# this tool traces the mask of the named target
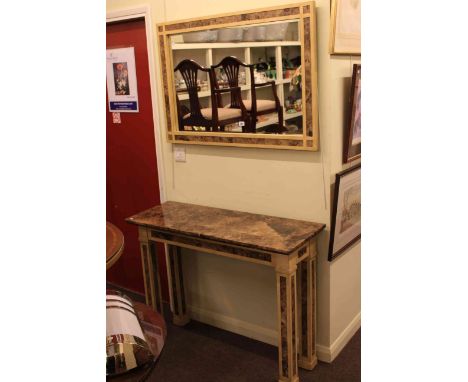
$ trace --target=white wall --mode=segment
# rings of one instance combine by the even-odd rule
[[[320,0],[316,2],[318,14],[319,93],[320,151],[315,153],[276,150],[221,147],[186,146],[186,163],[174,162],[172,145],[166,143],[164,134],[157,137],[162,143],[167,200],[171,200],[314,221],[330,224],[330,187],[334,180],[334,174],[342,169],[341,161],[343,118],[343,103],[345,99],[345,86],[352,73],[352,60],[348,57],[332,58],[327,54],[330,0]],[[185,251],[183,257],[189,303],[193,306],[193,314],[197,318],[267,342],[274,342],[276,325],[274,269],[207,255]],[[343,331],[360,317],[360,243],[332,263],[326,261],[329,236],[327,231],[320,236],[318,267],[318,331],[319,357],[328,361],[337,354],[324,354],[340,347],[338,342],[343,342]],[[296,1],[270,0],[224,2],[217,0],[188,1],[184,0],[150,0],[153,23],[292,3]],[[107,0],[107,11],[142,5],[137,0]],[[162,101],[159,97],[159,114],[163,116]],[[159,58],[156,48],[155,61],[159,66]],[[157,67],[158,85],[160,80]],[[161,125],[164,133],[163,119]]]

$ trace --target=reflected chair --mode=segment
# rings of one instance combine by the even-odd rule
[[[219,108],[218,101],[223,93],[239,94],[240,98],[240,87],[231,87],[223,89],[218,89],[214,87],[214,71],[210,69],[201,66],[193,60],[186,59],[182,61],[175,67],[174,72],[179,71],[186,85],[186,89],[176,91],[177,110],[179,126],[179,130],[184,130],[184,126],[200,126],[205,127],[206,131],[224,131],[226,125],[243,121],[248,123],[249,117],[246,108],[242,106],[238,108]],[[202,108],[200,102],[198,95],[199,88],[197,82],[199,71],[208,73],[210,81],[211,103],[211,107]],[[189,100],[189,108],[181,104],[177,93],[188,92]]]
[[[221,67],[225,72],[230,89],[235,89],[239,88],[239,71],[241,66],[249,69],[250,75],[251,100],[242,99],[240,92],[231,92],[231,103],[225,107],[232,109],[234,108],[245,107],[249,115],[250,122],[247,130],[252,133],[256,133],[256,125],[258,116],[276,112],[278,116],[278,126],[275,132],[280,133],[286,130],[283,125],[283,108],[277,95],[275,80],[256,84],[254,77],[254,64],[247,64],[232,56],[227,56],[216,65],[211,66],[212,72],[215,82],[215,88],[218,89],[219,87],[214,73],[215,69]],[[262,99],[257,99],[257,88],[271,86],[273,96],[274,100]],[[222,106],[222,102],[221,97],[218,97],[218,106]]]

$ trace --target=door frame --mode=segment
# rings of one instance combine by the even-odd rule
[[[148,61],[150,84],[150,93],[151,91],[154,132],[156,153],[157,170],[160,198],[161,203],[166,202],[165,171],[162,143],[163,135],[161,129],[159,112],[157,100],[160,99],[159,89],[156,83],[156,78],[153,42],[153,35],[151,15],[151,9],[150,5],[146,4],[133,7],[106,12],[106,24],[118,21],[130,20],[138,18],[144,18],[145,22],[145,28],[147,44]]]

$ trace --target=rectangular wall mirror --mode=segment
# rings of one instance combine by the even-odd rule
[[[315,2],[291,5],[161,24],[157,25],[163,85],[168,141],[174,143],[306,150],[317,151],[319,142],[318,127],[316,33]]]

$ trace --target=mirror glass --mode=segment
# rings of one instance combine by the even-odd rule
[[[173,72],[172,83],[177,106],[177,131],[183,131],[267,134],[302,135],[304,131],[304,123],[302,115],[304,94],[302,83],[303,78],[301,36],[298,18],[279,21],[214,29],[194,31],[169,36]],[[224,61],[227,57],[234,57],[238,60]]]

